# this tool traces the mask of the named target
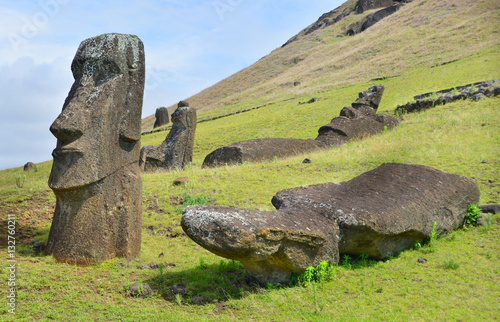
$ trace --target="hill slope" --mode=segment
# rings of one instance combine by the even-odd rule
[[[401,7],[398,11],[362,32],[353,36],[345,35],[350,26],[380,9],[374,9],[358,14],[354,10],[358,0],[349,0],[338,8],[324,15],[316,22],[292,38],[285,46],[278,48],[252,65],[187,99],[194,106],[200,111],[211,111],[211,114],[220,114],[227,110],[238,109],[238,103],[254,101],[255,105],[306,94],[312,95],[322,91],[355,84],[368,82],[373,79],[390,77],[461,60],[489,48],[498,50],[500,39],[498,32],[500,3],[495,0],[480,0],[476,1],[462,0],[444,0],[440,1],[416,0]],[[154,120],[154,115],[143,120],[143,131],[151,130]],[[324,22],[346,12],[350,13],[336,23],[330,24]],[[300,86],[292,85],[298,81]],[[168,108],[172,112],[175,106]]]

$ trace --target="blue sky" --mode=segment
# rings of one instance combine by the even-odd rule
[[[322,14],[338,7],[343,0],[209,0],[92,0],[88,1],[70,0],[0,0],[0,151],[0,169],[22,166],[28,161],[37,162],[49,160],[57,141],[47,129],[59,113],[73,81],[70,68],[71,62],[80,42],[87,38],[110,32],[139,35],[145,46],[146,60],[146,87],[144,95],[143,117],[153,114],[158,106],[168,106],[197,93],[253,63],[281,45],[304,28],[316,21]]]

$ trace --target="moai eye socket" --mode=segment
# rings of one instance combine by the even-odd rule
[[[81,78],[84,75],[88,77],[92,77],[94,81],[94,86],[99,86],[108,81],[122,74],[122,73],[119,67],[114,61],[104,58],[88,58],[84,60],[75,61],[72,67],[74,78],[77,79]]]

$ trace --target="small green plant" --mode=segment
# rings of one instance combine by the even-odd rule
[[[16,183],[16,185],[18,188],[22,188],[24,186],[26,179],[26,175],[22,174],[23,173],[18,173],[15,179]]]
[[[456,269],[461,265],[451,256],[447,258],[443,266],[447,269],[457,270]]]
[[[182,304],[182,296],[179,294],[175,294],[175,301],[180,307]]]
[[[476,204],[472,204],[468,206],[467,212],[465,217],[464,226],[466,228],[477,226],[477,221],[481,214],[481,209],[478,208]]]
[[[383,129],[382,134],[386,134],[388,131],[388,130],[387,126],[384,126],[384,131]]]
[[[196,205],[203,205],[207,204],[210,200],[210,198],[204,195],[197,195],[193,197],[190,197],[186,192],[185,194],[182,203],[182,205],[176,208],[175,211],[178,214],[182,214],[182,213],[187,206]]]
[[[198,268],[202,269],[206,269],[207,267],[207,265],[203,257],[201,256],[199,259],[199,263]]]
[[[437,221],[434,221],[432,230],[431,232],[431,236],[429,242],[429,249],[431,252],[435,251],[435,246],[436,238],[436,233]]]
[[[322,283],[320,282],[331,280],[333,276],[334,271],[334,267],[327,262],[328,261],[324,261],[319,263],[316,267],[310,266],[303,272],[298,275],[292,277],[292,284],[298,284],[304,286],[306,286],[311,283]]]
[[[414,249],[420,249],[422,246],[420,242],[416,242],[414,246]]]
[[[351,269],[351,257],[348,255],[344,255],[343,258],[342,263],[341,265],[346,269]]]

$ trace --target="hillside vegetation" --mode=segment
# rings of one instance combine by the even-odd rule
[[[241,264],[220,258],[197,245],[184,234],[179,224],[183,207],[192,202],[271,211],[271,197],[279,190],[311,184],[346,181],[385,162],[400,162],[424,165],[475,179],[481,190],[481,204],[500,202],[500,98],[489,98],[474,102],[466,100],[435,107],[424,112],[403,115],[400,125],[391,131],[339,147],[286,159],[201,170],[204,156],[216,148],[233,142],[264,137],[315,138],[319,127],[326,124],[357,97],[357,93],[374,84],[382,84],[387,87],[378,112],[392,114],[397,105],[411,101],[414,95],[500,77],[500,50],[498,32],[500,5],[497,1],[441,1],[415,0],[361,34],[350,37],[336,37],[340,25],[321,28],[276,50],[252,66],[189,99],[190,105],[199,107],[198,119],[204,119],[271,103],[259,109],[197,124],[194,162],[184,170],[143,174],[143,240],[140,257],[129,260],[117,258],[87,268],[55,263],[53,258],[37,251],[37,246],[46,242],[56,199],[47,185],[51,161],[37,164],[37,170],[24,173],[21,167],[0,171],[0,214],[16,214],[17,298],[16,317],[9,314],[7,305],[0,305],[0,320],[123,321],[247,321],[416,320],[420,321],[479,320],[496,321],[500,319],[500,217],[495,215],[487,226],[459,230],[382,262],[344,258],[339,266],[332,269],[327,280],[319,283],[261,288],[249,282]],[[133,298],[128,296],[130,284],[147,282],[154,291],[151,298]],[[142,136],[142,144],[160,144],[168,132],[159,132]],[[189,177],[187,185],[173,186],[172,181],[179,177]],[[3,277],[8,275],[6,256],[1,259]],[[282,63],[295,57],[306,58],[288,66]],[[298,105],[316,96],[317,103]],[[426,264],[416,263],[419,256],[428,259]],[[184,294],[174,294],[182,283]],[[310,164],[301,163],[305,157],[312,159]],[[6,299],[6,283],[0,293]],[[4,232],[7,228],[5,219],[0,228]],[[299,80],[300,86],[288,85]]]
[[[270,102],[306,95],[314,95],[322,91],[369,82],[373,79],[392,77],[430,68],[446,63],[459,61],[485,50],[499,51],[500,38],[498,32],[500,2],[493,0],[443,0],[439,1],[425,0],[416,0],[403,6],[400,10],[361,33],[354,36],[342,36],[349,25],[378,9],[367,11],[360,15],[353,13],[334,24],[305,35],[300,33],[297,40],[284,47],[280,47],[250,66],[207,89],[187,99],[191,106],[195,107],[200,111],[209,111],[216,115],[239,109],[241,104],[250,104],[257,106]],[[151,130],[155,116],[150,116],[143,121],[143,131]],[[441,86],[458,86],[451,78],[449,84],[443,84],[436,78],[437,84],[422,84],[418,86]],[[353,5],[357,2],[350,0],[343,4],[338,11]],[[425,89],[417,86],[415,95]],[[301,82],[301,86],[292,86],[295,81]],[[173,112],[175,107],[171,106],[168,111]],[[496,65],[497,72],[500,66]],[[484,79],[473,79],[479,81]]]

